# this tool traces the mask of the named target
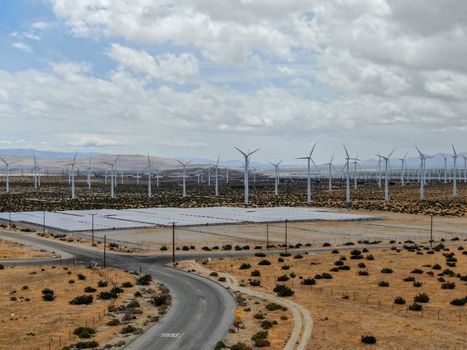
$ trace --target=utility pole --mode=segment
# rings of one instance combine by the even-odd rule
[[[92,220],[92,232],[91,230],[92,238],[92,246],[94,246],[94,216],[97,214],[91,214]]]
[[[433,237],[433,214],[431,215],[430,224],[430,249],[432,249]]]
[[[172,261],[174,265],[175,263],[175,222],[173,222],[172,227]]]
[[[104,235],[104,253],[103,266],[105,269],[106,265],[106,235]]]
[[[286,218],[285,223],[285,253],[287,256],[288,252],[288,226],[287,228],[288,224],[288,220]]]

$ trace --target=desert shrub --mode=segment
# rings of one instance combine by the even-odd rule
[[[362,262],[358,264],[358,268],[366,268],[366,267],[365,263]]]
[[[238,342],[230,347],[230,350],[251,350],[251,348],[249,346],[242,342]]]
[[[406,303],[406,300],[403,298],[399,296],[394,299],[394,303],[397,304],[402,305]]]
[[[147,274],[140,277],[138,278],[136,282],[139,285],[149,285],[152,280],[152,276]]]
[[[410,276],[403,278],[403,281],[406,282],[414,282],[415,280],[416,279],[412,276]]]
[[[271,265],[271,262],[268,260],[264,259],[260,261],[259,260],[258,265]]]
[[[133,284],[131,282],[127,281],[128,282],[123,282],[121,286],[123,288],[132,288],[133,286]]]
[[[264,339],[266,339],[268,336],[268,331],[260,331],[258,332],[251,337],[251,340]]]
[[[242,264],[239,268],[239,269],[243,270],[251,268],[251,265],[248,263],[242,263]]]
[[[373,261],[371,260],[375,260],[374,256],[370,254],[366,256],[366,260]]]
[[[449,269],[445,269],[442,273],[442,274],[450,277],[454,277],[455,276],[455,272]]]
[[[254,346],[258,348],[267,347],[271,346],[269,345],[271,344],[269,340],[265,339],[258,339],[254,340]]]
[[[462,281],[467,281],[467,275],[463,275],[459,276],[459,279]]]
[[[262,329],[268,329],[272,328],[274,324],[273,321],[267,320],[263,320],[260,325]]]
[[[409,310],[414,311],[422,311],[423,307],[422,305],[415,302],[415,303],[412,304],[408,306]]]
[[[73,334],[78,336],[80,338],[89,338],[95,334],[96,333],[96,329],[95,328],[87,327],[77,327],[73,332]]]
[[[357,273],[357,275],[362,276],[368,276],[369,274],[370,273],[366,270],[359,270]]]
[[[77,296],[70,301],[69,304],[74,305],[84,305],[91,304],[93,301],[93,296],[91,295],[80,295],[82,296]]]
[[[124,327],[120,330],[121,335],[122,334],[127,334],[135,332],[136,329],[137,328],[132,325],[128,325]]]
[[[385,281],[379,281],[378,286],[381,287],[389,287],[389,282]]]
[[[289,270],[290,268],[290,266],[288,265],[283,265],[282,267],[281,265],[281,270]]]
[[[93,341],[81,341],[73,345],[74,348],[81,349],[97,348],[99,345],[97,341],[91,340]]]
[[[265,257],[266,255],[266,254],[262,252],[258,252],[254,254],[254,256],[259,257]]]
[[[361,342],[365,344],[376,344],[376,338],[374,336],[362,335],[361,338]]]
[[[108,283],[108,282],[104,280],[100,280],[99,282],[98,280],[98,287],[103,288],[103,287],[107,287]]]
[[[127,308],[136,308],[140,307],[140,303],[139,302],[135,300],[131,300],[127,305]]]
[[[412,269],[411,273],[416,274],[423,274],[423,270],[417,268],[413,270]]]
[[[84,291],[87,293],[91,293],[96,292],[96,288],[90,287],[92,286],[88,286],[84,288]]]
[[[430,298],[429,297],[426,293],[420,293],[414,297],[414,302],[422,303],[426,303],[429,302]]]
[[[260,320],[264,319],[264,315],[262,313],[258,313],[253,316],[255,319],[259,319]]]
[[[332,275],[326,272],[325,272],[321,274],[321,278],[324,279],[331,279],[333,278]]]
[[[222,246],[222,250],[230,250],[232,249],[232,245],[228,244]]]
[[[279,296],[283,297],[292,296],[294,293],[294,291],[290,288],[284,285],[280,284],[279,284],[272,290]]]
[[[259,270],[254,270],[251,272],[251,276],[253,277],[257,277],[261,276],[261,274]]]
[[[312,285],[316,284],[316,283],[315,279],[311,278],[305,278],[302,283],[305,285]]]
[[[332,245],[330,243],[326,242],[322,244],[322,247],[329,247]]]
[[[332,272],[338,272],[339,271],[338,267],[334,267],[329,270]]]
[[[334,262],[334,265],[339,266],[344,265],[344,262],[341,260],[336,260],[338,261]]]
[[[381,271],[381,273],[393,273],[393,270],[390,268],[383,268]]]
[[[266,305],[266,309],[269,311],[283,310],[283,307],[280,305],[276,303],[271,303]]]
[[[438,264],[434,264],[432,267],[432,269],[436,270],[440,270],[441,268],[442,267]]]
[[[113,319],[107,322],[106,325],[109,326],[116,326],[121,324],[121,323],[117,318],[113,318]]]
[[[160,250],[163,251],[167,251],[169,248],[166,246],[161,246]]]
[[[280,276],[277,278],[277,281],[282,281],[280,282],[288,281],[289,279],[289,277],[285,274]]]
[[[86,276],[82,274],[78,274],[77,276],[79,280],[86,280]]]
[[[442,283],[441,288],[444,289],[455,289],[456,285],[455,286],[455,282],[444,282],[446,283]]]
[[[45,301],[52,301],[54,300],[56,296],[54,295],[54,291],[52,289],[46,288],[42,290],[42,299]]]
[[[463,298],[459,298],[453,299],[450,303],[451,305],[458,306],[464,306],[467,302],[467,297]]]
[[[259,280],[251,280],[250,283],[251,286],[259,286],[261,285],[261,281]]]
[[[419,287],[423,286],[422,285],[422,282],[418,281],[414,281],[416,282],[413,282],[413,286],[418,288]]]
[[[296,254],[292,257],[295,259],[302,259],[303,257],[304,256],[300,254]]]
[[[330,252],[334,254],[339,254],[339,251],[336,249],[335,249]]]
[[[341,265],[343,266],[338,266],[338,270],[342,270],[346,271],[350,270],[350,266],[348,265]]]
[[[225,282],[226,281],[226,277],[219,277],[218,280],[220,282]]]
[[[155,296],[152,300],[152,304],[155,306],[159,306],[166,305],[168,300],[168,296],[164,294],[160,294],[162,295]]]
[[[76,282],[72,279],[68,281],[69,284],[73,284]]]

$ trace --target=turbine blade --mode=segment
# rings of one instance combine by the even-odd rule
[[[247,157],[247,154],[235,146],[233,146],[234,148],[238,150],[238,151],[244,155],[244,157]]]

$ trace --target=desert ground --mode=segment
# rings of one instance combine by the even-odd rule
[[[163,286],[153,282],[146,286],[137,285],[136,280],[137,276],[118,270],[110,269],[92,269],[80,266],[45,266],[7,267],[0,269],[0,332],[2,336],[0,348],[6,350],[40,348],[61,349],[68,345],[95,341],[102,346],[106,344],[125,344],[149,324],[156,321],[165,311],[166,306],[154,307],[151,301],[154,297],[166,292]],[[93,301],[88,305],[73,305],[69,302],[80,295],[93,296]],[[90,327],[96,333],[84,334],[81,338],[73,333],[80,327]],[[122,288],[109,299],[98,297],[103,292],[111,292],[114,287]],[[52,295],[51,300],[45,300],[47,292]]]
[[[51,257],[55,254],[42,250],[29,247],[19,243],[4,240],[0,240],[0,263],[2,259],[31,259]]]
[[[465,252],[466,245],[459,242],[459,246],[441,249],[429,255],[429,250],[418,248],[377,251],[359,252],[363,259],[352,259],[349,251],[343,252],[295,255],[287,257],[253,257],[245,258],[213,259],[205,265],[208,269],[218,272],[226,272],[238,278],[250,288],[272,294],[276,285],[282,284],[287,286],[295,293],[287,298],[306,307],[311,313],[314,321],[312,339],[308,349],[353,349],[366,347],[361,341],[361,336],[375,336],[378,349],[422,348],[429,349],[464,349],[467,345],[467,314],[465,306],[455,306],[450,304],[453,299],[467,300],[467,292],[467,256]],[[418,302],[422,307],[422,311],[411,311],[407,308],[412,305],[416,296],[424,293],[430,298],[428,302]],[[257,287],[249,285],[251,280],[259,280],[261,285]],[[405,304],[394,304],[397,297],[405,299]],[[321,278],[323,273],[329,274],[331,279]],[[264,260],[270,261],[271,265],[261,265]],[[369,275],[360,275],[358,271],[366,271]],[[381,282],[388,282],[388,287],[380,286]],[[384,269],[391,269],[393,273],[384,273]],[[340,266],[349,266],[349,270],[344,269]],[[415,286],[415,282],[421,282],[420,286]],[[454,286],[453,290],[445,286]]]

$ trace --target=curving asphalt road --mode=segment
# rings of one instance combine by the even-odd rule
[[[170,290],[172,297],[172,305],[162,320],[150,328],[142,335],[128,345],[126,349],[137,350],[155,349],[159,350],[186,349],[213,349],[216,343],[224,338],[233,321],[236,302],[231,294],[219,284],[199,276],[163,266],[171,260],[169,256],[148,257],[117,254],[107,254],[106,266],[132,271],[142,269],[143,273],[152,275],[157,281],[165,284]],[[98,261],[102,266],[102,253],[92,250],[63,244],[56,241],[47,241],[27,234],[0,232],[0,238],[18,242],[41,248],[47,248],[58,254],[67,254],[67,257],[83,262]],[[6,260],[1,263],[25,264],[38,261],[24,261]],[[41,259],[40,262],[57,262],[57,259]]]

